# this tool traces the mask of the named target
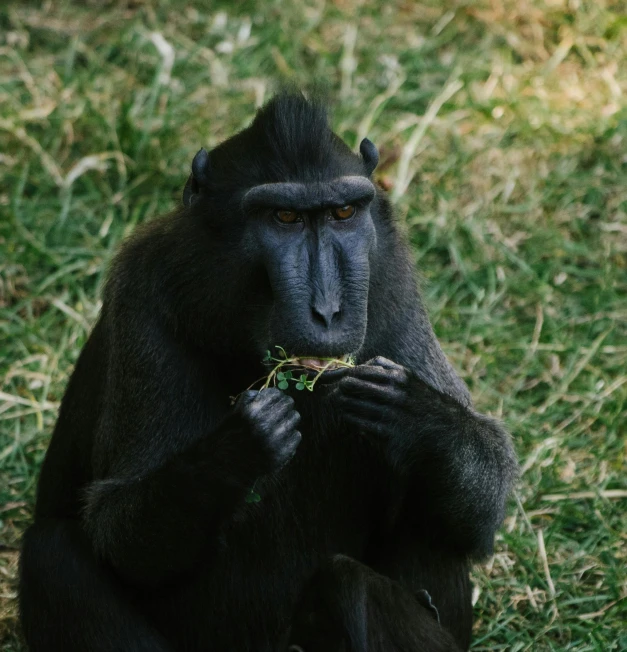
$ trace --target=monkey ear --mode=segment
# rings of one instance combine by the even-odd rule
[[[375,144],[365,137],[360,144],[360,151],[366,170],[367,176],[370,176],[377,166],[379,161],[379,154]]]
[[[202,147],[194,157],[192,164],[192,172],[187,181],[183,193],[183,204],[187,207],[191,206],[199,197],[201,187],[208,185],[210,178],[210,162],[208,152]]]

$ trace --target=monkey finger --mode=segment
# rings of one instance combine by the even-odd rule
[[[337,389],[344,392],[363,393],[368,393],[374,395],[384,394],[388,392],[396,392],[404,394],[407,393],[407,389],[404,385],[396,383],[386,383],[380,382],[359,376],[350,376],[343,379],[337,385]]]
[[[405,368],[397,363],[382,356],[377,356],[369,360],[364,365],[373,366],[378,366],[385,369],[390,370],[404,370]]]
[[[295,408],[293,402],[276,402],[267,407],[268,418],[274,422],[279,423],[284,421],[293,415],[297,415],[300,420],[300,413]]]
[[[327,385],[332,384],[337,382],[343,378],[353,370],[349,367],[344,367],[323,372],[316,383]]]
[[[277,433],[286,433],[294,431],[296,427],[301,421],[301,417],[299,413],[293,410],[292,411],[277,421],[276,429]]]
[[[267,428],[274,436],[279,437],[285,432],[296,429],[295,428],[301,419],[300,413],[292,409],[286,410],[278,410],[268,415],[267,422]]]
[[[378,382],[358,375],[352,376],[352,375],[342,379],[337,385],[337,389],[342,392],[361,393],[369,393],[376,394],[384,392],[390,389],[395,389],[397,385],[393,384]]]
[[[259,400],[270,401],[280,401],[293,402],[293,399],[287,394],[276,387],[270,387],[263,390],[260,390],[258,396]]]
[[[409,374],[403,369],[388,370],[375,366],[361,365],[353,370],[348,377],[379,384],[383,386],[396,385],[400,387],[406,387],[409,383]]]
[[[337,386],[335,384],[326,394],[326,399],[334,406],[337,400],[337,399],[340,395],[341,394]]]
[[[295,400],[277,388],[268,388],[268,389],[260,391],[255,401],[255,408],[268,409],[275,408],[280,405],[292,407]]]
[[[282,454],[285,459],[285,461],[289,461],[295,454],[298,447],[302,439],[302,434],[298,431],[293,431],[289,437],[284,438],[282,448]]]
[[[343,413],[348,413],[376,421],[385,419],[388,411],[379,403],[368,400],[344,396],[340,395],[337,399],[337,404]]]
[[[407,402],[407,393],[405,389],[392,386],[384,386],[374,383],[353,378],[347,378],[340,383],[338,387],[338,391],[345,396],[350,397],[363,398],[384,405],[404,406]]]
[[[259,394],[259,390],[246,390],[240,394],[237,400],[236,404],[242,405],[250,403],[256,399]]]

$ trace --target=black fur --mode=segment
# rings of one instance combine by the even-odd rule
[[[362,177],[363,188],[379,157],[371,142],[357,156],[329,129],[324,108],[296,94],[280,95],[259,111],[251,126],[214,149],[196,156],[181,210],[141,227],[119,252],[105,289],[103,309],[69,383],[41,475],[34,523],[25,536],[21,561],[20,614],[32,652],[187,651],[277,651],[300,641],[289,637],[302,631],[303,606],[290,624],[298,598],[323,604],[337,650],[455,650],[468,648],[471,628],[469,561],[489,554],[516,468],[509,437],[498,423],[473,411],[467,389],[446,360],[436,340],[417,291],[410,256],[395,227],[387,199],[381,189],[362,200],[350,220],[335,218],[341,177]],[[355,353],[358,365],[350,371],[327,372],[314,392],[248,391],[232,406],[229,400],[264,374],[263,355],[274,344],[308,357]],[[295,223],[281,223],[271,207],[242,203],[250,189],[272,183],[315,190],[315,205],[300,207]],[[419,598],[426,590],[433,600],[441,624]],[[261,502],[245,501],[253,484]],[[333,650],[313,643],[304,652]],[[276,210],[289,198],[278,191]]]
[[[424,650],[432,652],[461,652],[452,634],[441,626],[437,609],[433,605],[431,596],[425,590],[414,593],[402,585],[345,556],[337,555],[328,563],[323,565],[309,582],[298,602],[288,636],[290,652],[312,651],[323,652],[406,652]]]

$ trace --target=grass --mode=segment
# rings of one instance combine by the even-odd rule
[[[202,145],[210,147],[245,125],[278,80],[326,82],[333,101],[334,125],[353,147],[366,133],[381,148],[380,182],[390,189],[413,247],[436,331],[482,410],[504,417],[513,433],[523,472],[492,560],[476,570],[476,650],[603,651],[627,649],[626,417],[627,370],[627,3],[604,0],[502,0],[452,1],[363,0],[176,3],[172,0],[93,3],[3,3],[0,12],[0,648],[7,652],[21,650],[16,624],[15,579],[20,534],[31,518],[37,476],[67,379],[99,309],[102,278],[117,244],[139,223],[171,208],[180,196],[193,154]]]

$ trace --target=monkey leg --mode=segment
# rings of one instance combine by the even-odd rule
[[[413,593],[401,584],[348,557],[338,555],[316,573],[307,587],[297,607],[289,637],[289,652],[462,652],[452,633],[440,624],[438,611],[425,589]]]
[[[25,533],[20,564],[20,608],[24,634],[31,652],[161,652],[171,652],[158,633],[135,611],[122,586],[117,584],[104,568],[99,566],[77,520],[39,519]]]
[[[429,542],[408,532],[397,532],[390,536],[389,542],[378,550],[372,563],[373,569],[396,582],[413,595],[425,606],[437,610],[437,617],[443,630],[451,634],[458,647],[453,649],[467,650],[470,646],[473,616],[471,603],[472,587],[469,577],[469,562],[465,556],[447,548],[444,544],[434,541]]]

